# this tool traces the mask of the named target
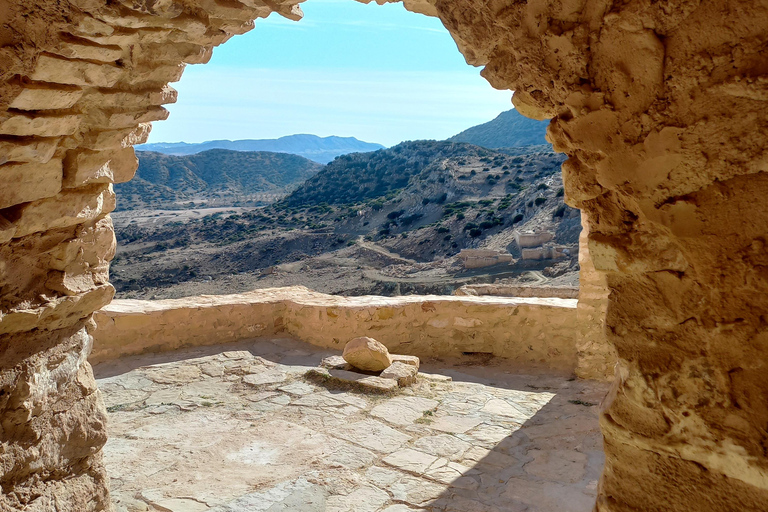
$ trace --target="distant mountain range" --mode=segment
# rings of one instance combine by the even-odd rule
[[[518,113],[514,108],[500,114],[493,120],[483,124],[472,127],[446,140],[453,142],[464,142],[491,149],[517,147],[546,144],[545,135],[549,121],[538,121],[527,118]]]
[[[237,151],[264,151],[294,154],[324,164],[329,162],[339,155],[358,152],[369,152],[384,148],[381,144],[365,142],[352,137],[341,137],[335,136],[323,137],[307,134],[298,134],[272,139],[246,140],[220,140],[197,143],[154,143],[139,145],[134,148],[138,151],[151,151],[171,155],[190,155],[213,149],[225,149]]]
[[[239,151],[220,149],[213,149],[196,154],[179,156],[145,151],[139,154],[139,167],[135,177],[130,182],[115,185],[118,201],[118,209],[128,209],[177,205],[182,202],[203,200],[212,205],[224,204],[229,205],[245,202],[261,202],[260,194],[285,194],[318,172],[324,165],[297,155],[283,153]]]

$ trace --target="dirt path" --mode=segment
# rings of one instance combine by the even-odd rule
[[[365,241],[362,235],[357,238],[357,244],[358,246],[372,251],[399,262],[409,264],[418,264],[415,260],[406,258],[396,253],[392,252],[387,249],[380,246],[376,244]]]

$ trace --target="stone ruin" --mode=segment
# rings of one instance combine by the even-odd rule
[[[512,255],[503,251],[483,249],[463,249],[458,253],[458,258],[466,269],[484,268],[485,267],[506,263],[510,264],[515,261]]]
[[[371,337],[357,337],[346,343],[342,356],[331,356],[324,359],[321,363],[321,368],[309,371],[311,376],[337,380],[343,383],[352,384],[364,390],[393,392],[402,387],[407,387],[416,381],[420,364],[419,358],[415,356],[389,354],[388,348]]]
[[[440,18],[469,64],[483,67],[482,75],[496,88],[514,90],[513,103],[522,115],[551,121],[547,136],[557,150],[569,155],[562,168],[567,203],[582,210],[581,287],[578,312],[582,377],[598,375],[616,353],[618,360],[613,388],[603,405],[601,421],[606,459],[595,508],[600,511],[768,510],[766,323],[768,316],[768,277],[765,272],[768,196],[768,4],[756,1],[553,1],[403,0],[406,9]],[[296,0],[5,0],[0,7],[0,310],[2,447],[1,510],[103,511],[111,508],[100,452],[106,440],[106,413],[87,360],[91,347],[91,316],[114,296],[107,271],[116,246],[109,213],[116,204],[111,184],[129,180],[137,167],[132,145],[145,141],[152,121],[164,120],[177,94],[167,84],[180,78],[185,64],[206,63],[213,47],[253,28],[253,21],[274,12],[296,21],[302,16]],[[612,349],[603,345],[603,328]]]

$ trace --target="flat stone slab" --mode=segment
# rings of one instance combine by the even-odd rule
[[[274,339],[217,347],[201,347],[171,354],[134,357],[94,367],[109,413],[109,439],[103,451],[117,512],[343,512],[409,512],[426,509],[434,512],[591,511],[603,460],[596,408],[578,404],[599,402],[607,390],[607,385],[567,380],[563,377],[515,375],[502,367],[422,366],[428,376],[394,394],[377,388],[330,386],[338,369],[318,369],[313,379],[306,376],[308,367],[297,364],[296,354],[313,365],[332,354],[292,340]],[[357,374],[360,381],[379,378]]]

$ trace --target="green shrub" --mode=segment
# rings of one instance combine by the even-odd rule
[[[474,238],[481,236],[482,232],[482,230],[478,228],[474,228],[470,230],[469,235]]]
[[[534,202],[536,206],[539,206],[545,203],[547,199],[544,197],[537,197]]]

